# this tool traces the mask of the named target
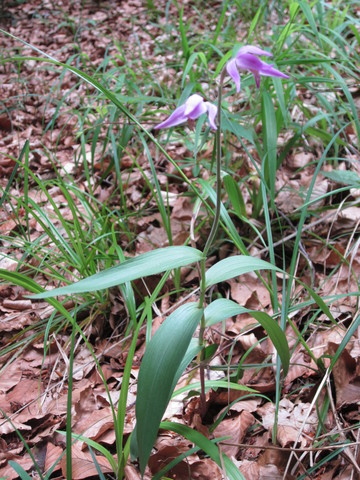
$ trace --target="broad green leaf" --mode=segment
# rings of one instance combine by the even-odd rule
[[[210,380],[205,382],[205,389],[212,389],[223,388],[229,390],[243,391],[255,394],[258,394],[257,390],[251,388],[241,384],[239,384],[225,380]],[[201,382],[194,382],[178,389],[172,394],[172,398],[188,391],[200,391],[201,387]]]
[[[99,462],[96,457],[91,447],[92,446],[89,446],[89,450],[94,464],[98,474],[99,478],[99,480],[106,480],[106,479],[101,469]]]
[[[212,77],[213,81],[218,76],[224,67],[228,60],[229,61],[231,59],[232,55],[232,51],[230,50],[221,58],[217,64],[217,67]]]
[[[199,342],[197,338],[192,338],[189,345],[187,350],[179,366],[174,378],[172,387],[171,388],[171,392],[175,389],[176,385],[180,378],[183,373],[193,358],[201,351],[202,347],[200,345],[199,347]]]
[[[246,273],[261,270],[275,270],[282,273],[282,270],[267,262],[257,258],[244,255],[239,255],[228,257],[218,262],[209,269],[206,273],[206,286],[208,287]]]
[[[183,246],[170,246],[145,253],[133,258],[126,260],[119,265],[103,271],[72,284],[49,291],[31,296],[31,298],[39,299],[53,297],[59,295],[65,295],[88,292],[104,289],[143,277],[160,273],[169,270],[181,267],[202,260],[202,252],[191,247]]]
[[[166,430],[170,430],[181,435],[199,447],[216,462],[219,467],[221,468],[225,467],[228,480],[245,480],[238,468],[225,454],[221,454],[218,447],[199,432],[187,426],[172,422],[162,422],[160,426]]]
[[[258,321],[268,334],[281,360],[284,372],[284,376],[286,376],[288,371],[290,360],[290,353],[288,343],[284,332],[277,323],[274,319],[264,312],[252,311],[250,314]]]
[[[290,353],[288,343],[285,334],[276,321],[269,315],[267,313],[254,310],[247,309],[228,299],[218,299],[213,302],[205,309],[204,314],[207,326],[212,325],[218,322],[235,315],[246,313],[250,315],[257,320],[266,331],[268,333],[269,337],[277,351],[283,365],[284,375],[286,375],[288,371],[290,359]]]
[[[203,349],[202,358],[202,362],[209,363],[215,354],[219,346],[219,345],[215,343],[211,343],[213,344],[210,344]]]
[[[282,31],[276,40],[276,45],[278,52],[282,49],[284,44],[286,40],[290,35],[292,31],[294,22],[300,7],[297,2],[294,2],[290,4],[289,12],[290,14],[290,19],[283,29]]]
[[[204,311],[196,303],[189,303],[180,307],[168,317],[156,332],[147,347],[139,370],[136,406],[136,423],[137,448],[140,464],[140,469],[143,474],[154,443],[156,439],[160,423],[174,388],[174,379],[180,375],[179,368],[188,349],[192,336],[200,321]]]
[[[233,316],[238,315],[244,313],[248,313],[251,311],[246,308],[241,306],[235,302],[231,300],[225,299],[217,299],[209,304],[205,309],[204,313],[206,324],[206,326],[211,326],[215,324]]]
[[[327,172],[325,171],[321,171],[321,174],[326,177],[338,183],[346,185],[353,187],[360,188],[360,178],[358,174],[354,171],[338,170],[335,170]]]

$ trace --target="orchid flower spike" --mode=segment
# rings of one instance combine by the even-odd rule
[[[271,57],[271,53],[254,46],[247,45],[240,48],[236,55],[237,56],[226,63],[226,71],[235,83],[237,92],[240,93],[240,76],[239,71],[247,70],[253,73],[257,88],[260,86],[260,76],[270,76],[284,78],[289,78],[289,76],[274,68],[272,64],[267,64],[257,57],[261,55]]]
[[[200,117],[202,114],[207,113],[210,126],[214,130],[218,129],[217,128],[215,121],[217,113],[217,107],[214,105],[206,101],[204,101],[203,97],[198,94],[193,94],[188,98],[184,104],[177,108],[175,110],[169,117],[169,118],[161,123],[154,127],[155,129],[168,128],[176,126],[184,123],[189,120],[194,120]]]

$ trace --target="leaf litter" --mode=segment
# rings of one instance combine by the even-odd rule
[[[207,393],[208,415],[205,423],[198,415],[198,396],[173,398],[165,417],[194,427],[209,438],[226,437],[219,448],[234,461],[246,479],[270,479],[295,477],[294,469],[303,474],[318,452],[312,443],[318,427],[317,409],[321,409],[325,396],[321,394],[316,408],[310,403],[321,380],[319,360],[327,369],[358,309],[357,297],[346,294],[358,291],[360,271],[358,244],[354,242],[360,223],[360,209],[357,205],[358,188],[350,191],[355,204],[337,209],[323,209],[318,222],[307,226],[306,253],[312,264],[319,296],[338,295],[329,306],[339,325],[333,325],[325,315],[318,315],[307,339],[313,358],[289,328],[286,335],[293,352],[289,373],[284,382],[277,422],[277,446],[270,444],[274,421],[274,403],[263,397],[250,398],[243,392],[223,389],[211,390]],[[50,478],[66,478],[65,438],[58,432],[66,427],[66,415],[69,339],[66,331],[54,332],[45,349],[39,330],[54,311],[46,302],[34,303],[25,298],[26,291],[19,287],[0,285],[0,346],[3,350],[0,374],[0,478],[19,478],[8,462],[14,460],[35,478],[33,462],[14,430],[20,431],[45,473],[62,455]],[[21,145],[29,138],[31,170],[43,180],[54,178],[51,154],[57,138],[56,159],[63,175],[74,174],[83,193],[91,187],[84,178],[78,165],[79,143],[73,134],[79,120],[70,111],[79,107],[86,88],[67,73],[59,85],[58,74],[50,69],[38,69],[35,60],[23,63],[21,74],[30,95],[22,94],[20,104],[17,73],[7,66],[0,74],[0,92],[13,116],[0,115],[0,150],[8,155],[0,157],[0,181],[3,188],[14,169]],[[80,7],[80,2],[62,2],[62,12],[47,0],[7,6],[11,20],[7,25],[9,31],[53,55],[68,58],[74,51],[72,20],[81,17],[83,23],[92,22],[92,28],[82,28],[77,39],[81,50],[96,67],[109,47],[114,54],[110,33],[117,32],[118,40],[139,37],[143,55],[154,57],[154,36],[163,33],[154,25],[147,25],[147,10],[136,0],[112,5],[112,14],[95,1]],[[275,387],[274,352],[262,329],[247,314],[225,321],[223,329],[212,327],[207,334],[210,341],[219,343],[219,357],[210,366],[221,368],[230,357],[232,366],[241,363],[239,382],[273,398]],[[76,345],[73,379],[73,431],[97,441],[114,451],[115,437],[108,396],[88,350],[83,343]],[[333,369],[331,386],[335,400],[336,412],[329,411],[323,422],[330,435],[339,436],[339,420],[348,440],[357,441],[359,415],[359,335],[357,330]],[[128,206],[140,211],[150,203],[153,212],[129,221],[129,228],[137,233],[133,251],[138,254],[169,244],[151,194],[145,195],[151,174],[145,156],[139,158],[144,174],[132,169],[133,157],[124,155],[122,168],[128,168],[126,194]],[[99,313],[87,330],[107,380],[112,402],[117,404],[129,343],[116,337],[117,323],[126,313],[121,297],[115,290],[111,296],[110,336],[106,337],[109,326]],[[319,144],[295,151],[288,155],[276,178],[277,206],[285,216],[302,205],[321,154]],[[193,215],[193,206],[180,181],[168,185],[168,176],[175,173],[168,164],[159,176],[163,199],[169,200],[175,245],[182,245],[188,237],[188,228]],[[33,217],[28,224],[21,208],[17,219],[9,208],[2,208],[0,220],[3,250],[0,254],[0,267],[10,271],[16,270],[21,254],[14,249],[12,242],[20,228],[27,228],[32,242],[40,241],[45,229]],[[264,310],[272,314],[269,292],[252,273],[223,283],[223,293],[247,308]],[[149,479],[173,459],[194,445],[170,431],[160,433],[144,477]],[[211,460],[198,451],[184,459],[167,474],[172,478],[222,479],[224,472]],[[98,475],[86,443],[78,440],[72,447],[73,480],[90,478]],[[124,435],[128,436],[133,431],[137,373],[145,347],[145,332],[140,335],[131,376]],[[340,185],[327,170],[317,178],[311,200],[324,196],[313,205],[318,208],[329,206],[325,195]],[[353,466],[338,457],[313,477],[321,480],[350,478]],[[107,171],[111,160],[98,148],[85,144],[85,160],[100,175]],[[27,336],[35,332],[33,342],[14,356],[7,347],[15,336],[25,329]],[[73,215],[62,192],[56,187],[48,191],[65,219],[71,221]],[[52,97],[67,98],[66,109],[60,111],[55,123],[44,133],[44,125],[50,125],[57,106],[49,103],[50,85],[58,85]],[[113,184],[97,185],[95,194],[100,203],[115,202]],[[30,189],[28,195],[51,216],[55,212],[44,192]],[[189,153],[182,146],[169,144],[169,152],[180,161]],[[158,317],[154,319],[152,333],[159,327],[169,306],[164,298]],[[181,379],[177,388],[199,380],[197,371],[191,371]],[[310,306],[296,318],[299,328],[307,323],[313,313]],[[130,480],[141,478],[136,467],[128,463],[124,477]],[[104,474],[112,473],[108,461],[97,454],[96,459]],[[10,195],[15,198],[21,196],[23,185],[10,186]],[[296,459],[291,460],[290,471],[286,470],[291,447],[299,448]],[[197,273],[185,270],[183,281],[190,286]],[[1,36],[0,43],[3,50],[15,47],[14,42]],[[173,71],[165,68],[163,82],[172,85]],[[69,26],[60,26],[57,16],[66,12]],[[252,210],[248,191],[244,190],[247,214]],[[167,65],[173,57],[156,57],[160,65]],[[353,172],[359,176],[357,156],[350,164]],[[224,417],[215,429],[210,428],[220,415]],[[152,289],[148,278],[139,288]],[[186,15],[192,15],[188,2],[184,2]],[[137,18],[134,27],[123,19]],[[23,47],[22,54],[33,55],[30,49]],[[289,224],[284,236],[294,234]],[[202,235],[197,232],[194,241],[201,242]],[[306,263],[303,258],[299,262],[299,272]],[[134,43],[134,52],[139,54],[139,45]],[[256,177],[251,163],[246,167]],[[255,366],[265,363],[270,366],[260,369]],[[190,167],[185,173],[192,178]],[[208,379],[214,373],[208,368]],[[305,271],[304,282],[310,281]],[[333,233],[337,241],[330,241]]]

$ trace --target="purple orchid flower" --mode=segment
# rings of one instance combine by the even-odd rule
[[[216,131],[217,127],[215,121],[217,113],[217,107],[214,105],[206,101],[204,101],[203,97],[198,94],[193,94],[188,98],[184,104],[177,108],[175,110],[166,120],[154,127],[155,129],[168,128],[176,126],[184,123],[189,120],[194,120],[200,117],[202,114],[207,113],[209,122],[212,129]]]
[[[246,45],[246,46],[241,47],[237,53],[235,58],[226,63],[226,68],[227,72],[234,82],[238,93],[240,92],[240,77],[239,70],[247,70],[253,73],[257,88],[260,86],[260,76],[270,76],[284,78],[289,78],[289,76],[274,68],[272,64],[267,64],[257,57],[261,55],[271,57],[271,53],[263,50],[255,46]]]

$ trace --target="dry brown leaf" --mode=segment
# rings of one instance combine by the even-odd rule
[[[253,399],[248,399],[242,400],[238,402],[231,406],[230,411],[235,411],[239,412],[246,411],[251,413],[255,412],[262,401],[260,398],[255,398]]]
[[[212,460],[208,458],[204,458],[190,464],[190,469],[188,465],[185,465],[184,474],[187,475],[190,473],[192,479],[197,480],[221,480],[224,478],[222,472],[217,464]],[[177,478],[181,478],[179,475]],[[187,476],[182,478],[188,478]]]
[[[60,461],[59,463],[58,461],[63,452],[63,448],[60,447],[55,445],[50,442],[48,442],[46,451],[45,462],[45,472],[46,472],[52,468],[56,461],[57,462],[58,462],[56,466],[55,467],[53,471],[55,472],[61,468]]]
[[[125,468],[125,480],[151,480],[152,478],[151,472],[149,468],[150,467],[146,467],[144,476],[142,478],[140,472],[132,465],[126,465]]]
[[[283,480],[283,475],[276,465],[271,464],[263,466],[260,466],[259,471],[259,480]],[[289,480],[292,478],[289,475],[287,478]]]
[[[334,366],[332,371],[335,383],[336,395],[336,407],[342,407],[343,405],[356,404],[359,402],[360,394],[360,381],[357,370],[357,362],[349,353],[345,348]],[[340,344],[336,344],[331,342],[329,344],[329,355],[334,356]]]
[[[156,452],[150,458],[148,464],[153,474],[158,472],[174,459],[183,453],[188,451],[193,445],[187,440],[177,436],[170,432],[160,435],[158,438],[155,445]]]
[[[247,273],[239,277],[239,279],[233,279],[228,281],[231,289],[231,298],[242,306],[251,309],[264,309],[270,305],[271,303],[270,295],[268,290],[262,283],[256,275],[251,273]]]
[[[221,471],[217,465],[213,460],[207,458],[199,460],[198,455],[191,455],[179,463],[167,473],[168,478],[181,479],[187,479],[187,478],[203,480],[222,480],[223,476]],[[186,451],[190,448],[189,445],[185,445],[184,449],[179,450],[178,448],[170,446],[161,448],[158,452],[150,457],[149,465],[153,475],[166,466],[170,461],[180,455],[182,451]]]
[[[33,415],[36,416],[40,414],[41,416],[41,407],[38,401],[43,390],[41,384],[38,379],[34,380],[27,378],[22,378],[16,386],[12,390],[8,392],[7,396],[8,400],[14,404],[19,406],[19,408],[25,407],[19,415],[23,420],[29,418]]]
[[[254,369],[245,369],[244,374],[242,378],[242,382],[246,385],[251,387],[261,393],[265,393],[274,391],[276,384],[274,376],[274,372],[272,368],[268,367],[260,370]]]
[[[329,352],[329,344],[331,343],[340,344],[346,333],[344,329],[339,326],[335,326],[327,329],[328,330],[317,330],[316,335],[314,335],[311,344],[311,349],[315,357],[318,358],[322,357],[324,354]],[[326,361],[326,359],[323,360]]]
[[[19,443],[14,445],[10,445],[2,438],[0,438],[0,466],[6,465],[6,461],[11,459],[15,456],[19,454],[24,451],[24,446],[20,441]]]
[[[93,458],[89,452],[83,452],[76,443],[72,447],[72,480],[81,480],[86,479],[90,477],[98,475],[96,466],[94,464]],[[107,459],[101,456],[95,455],[96,460],[103,473],[111,473],[112,471],[111,467]],[[66,455],[64,455],[61,460],[61,464],[62,472],[66,479]]]
[[[80,420],[75,424],[73,428],[74,432],[96,441],[99,437],[109,430],[112,430],[114,427],[114,420],[110,406],[102,409],[91,412],[87,412],[83,414]],[[85,444],[79,441],[78,443],[83,445],[85,448]]]
[[[45,416],[37,416],[27,420],[32,425],[31,436],[31,443],[35,444],[39,444],[45,440],[52,438],[56,430],[58,430],[63,423],[62,418],[49,414]]]
[[[88,348],[81,348],[74,358],[73,371],[74,371],[73,376],[74,380],[79,380],[87,376],[94,367],[94,361],[91,353]]]
[[[300,403],[295,404],[284,397],[279,403],[277,423],[278,428],[277,433],[277,439],[280,445],[284,447],[288,447],[297,440],[303,446],[309,445],[309,435],[313,435],[316,430],[318,422],[315,410],[309,414],[310,403]],[[275,405],[269,402],[258,409],[258,413],[262,416],[262,423],[265,429],[270,431],[273,428],[275,415]]]
[[[310,163],[314,160],[314,156],[313,154],[309,152],[302,151],[293,155],[289,155],[286,160],[286,165],[290,168],[294,170],[296,170],[304,167]]]
[[[6,392],[18,384],[22,376],[21,362],[18,360],[7,366],[4,370],[0,375],[0,391]]]
[[[257,461],[251,461],[246,459],[239,462],[237,462],[237,467],[238,465],[240,471],[243,475],[245,479],[246,480],[259,480],[260,470],[260,466],[259,466]]]
[[[243,411],[240,415],[233,416],[232,418],[225,418],[216,428],[213,433],[217,437],[230,437],[223,443],[220,450],[230,457],[236,457],[239,451],[240,447],[235,444],[242,443],[249,427],[255,423],[255,419],[253,415],[247,411]],[[236,445],[227,445],[227,443],[231,443]]]
[[[4,309],[2,308],[8,309],[8,311],[14,310],[21,311],[28,310],[26,309],[32,310],[32,304],[31,300],[24,300],[26,299],[18,300],[4,299],[4,300],[0,309]]]

